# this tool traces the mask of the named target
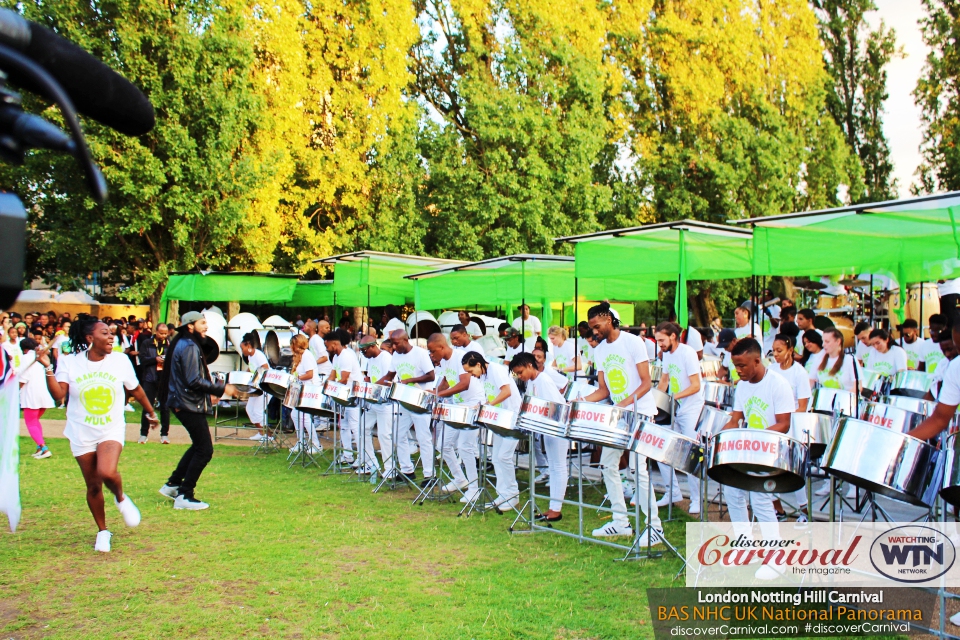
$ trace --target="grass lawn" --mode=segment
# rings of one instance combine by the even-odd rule
[[[265,637],[328,638],[652,638],[645,588],[684,585],[672,578],[681,566],[676,558],[624,563],[613,561],[623,553],[551,534],[511,535],[506,531],[512,519],[494,514],[456,518],[460,503],[410,506],[411,490],[371,494],[371,485],[351,482],[342,477],[322,477],[316,468],[288,470],[282,455],[252,457],[246,448],[218,446],[196,494],[213,505],[205,512],[178,512],[157,492],[184,449],[183,445],[128,447],[120,460],[126,491],[143,512],[142,525],[126,530],[110,498],[108,524],[114,533],[112,554],[96,554],[92,548],[96,530],[85,503],[82,480],[65,439],[50,440],[53,458],[34,462],[32,440],[21,438],[21,484],[23,516],[18,533],[4,535],[0,550],[0,630],[3,638],[204,638]],[[682,521],[667,523],[667,536],[682,547]],[[575,526],[575,511],[570,507],[563,525]]]

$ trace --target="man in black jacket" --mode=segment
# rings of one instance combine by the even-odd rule
[[[237,390],[233,385],[211,380],[200,344],[206,334],[207,322],[201,313],[192,311],[183,315],[175,337],[169,348],[170,356],[165,363],[160,380],[160,407],[173,410],[193,441],[167,482],[159,491],[162,495],[175,500],[174,509],[201,510],[210,507],[207,503],[197,500],[194,496],[195,488],[201,474],[213,455],[213,446],[206,415],[211,405],[211,396],[218,398],[225,394],[237,396]]]
[[[169,344],[169,330],[166,324],[161,323],[156,327],[156,332],[153,336],[145,335],[138,341],[137,350],[139,355],[140,367],[138,372],[141,385],[151,403],[155,403],[158,392],[159,379]],[[170,410],[164,407],[160,412],[161,423],[160,438],[161,444],[169,444]],[[145,411],[142,416],[139,443],[147,443],[149,424]]]

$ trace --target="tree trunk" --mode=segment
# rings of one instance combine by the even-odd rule
[[[240,303],[237,301],[229,301],[227,305],[227,321],[228,321],[235,316],[240,312]]]
[[[695,296],[691,298],[692,306],[696,322],[695,326],[704,327],[709,327],[713,319],[719,316],[715,303],[712,298],[709,288],[704,288]]]
[[[179,310],[179,300],[170,300],[168,303],[167,324],[173,327],[178,327],[180,317]]]

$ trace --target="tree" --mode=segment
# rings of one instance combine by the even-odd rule
[[[930,49],[923,72],[914,92],[915,101],[921,107],[921,121],[924,127],[921,149],[923,160],[918,170],[919,184],[913,186],[914,193],[960,190],[960,52],[956,45],[960,37],[960,3],[955,0],[924,0],[923,5],[928,15],[920,22],[924,41]]]
[[[895,32],[881,21],[877,29],[871,31],[866,19],[866,14],[877,9],[873,0],[814,0],[812,4],[816,11],[825,67],[831,79],[827,93],[827,106],[834,119],[843,131],[848,146],[858,157],[863,168],[863,191],[850,199],[856,202],[881,201],[896,197],[896,182],[892,177],[893,168],[889,147],[882,130],[882,106],[888,96],[886,67],[893,58],[903,56],[902,49],[897,49]]]

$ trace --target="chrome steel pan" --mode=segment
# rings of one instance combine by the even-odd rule
[[[701,386],[705,404],[722,409],[727,409],[732,406],[734,395],[734,386],[712,381],[707,381]]]
[[[328,379],[323,386],[323,393],[334,402],[342,406],[349,407],[355,406],[357,402],[356,398],[351,395],[350,390],[350,385],[346,384],[340,383],[332,379]]]
[[[920,506],[929,507],[933,502],[940,487],[941,475],[943,471],[943,457],[936,448],[922,441],[902,433],[852,418],[842,418],[821,464],[822,468],[830,474],[871,492]]]
[[[810,411],[830,415],[839,414],[850,417],[855,417],[859,415],[858,406],[858,399],[855,394],[843,390],[821,387],[813,390],[810,405]]]
[[[707,474],[712,479],[722,484],[745,490],[770,493],[794,491],[804,486],[804,467],[808,448],[799,441],[784,434],[764,429],[739,428],[724,430],[714,435]]]
[[[335,413],[335,404],[330,397],[326,396],[323,392],[323,387],[319,385],[304,384],[301,390],[299,399],[296,408],[301,411],[312,415],[331,414]]]
[[[658,364],[650,364],[649,368],[651,380],[653,384],[657,384],[662,376],[662,365]]]
[[[958,449],[958,441],[957,434],[952,434],[946,441],[946,445],[942,453],[945,458],[943,481],[940,496],[948,503],[956,507],[960,507],[960,449]]]
[[[563,438],[567,438],[567,427],[570,405],[552,402],[529,395],[525,395],[521,405],[518,424],[524,429],[538,433]]]
[[[885,383],[887,382],[887,377],[875,370],[865,368],[861,370],[861,376],[860,380],[861,386],[861,392],[865,397],[869,397],[882,394],[884,390]]]
[[[411,412],[421,414],[426,413],[430,413],[436,401],[436,395],[412,385],[405,384],[401,382],[394,382],[390,388],[389,397]]]
[[[832,438],[833,430],[833,421],[831,417],[820,413],[804,413],[796,412],[791,414],[791,421],[789,435],[799,441],[808,446],[811,459],[819,459],[823,454]]]
[[[936,406],[936,402],[908,396],[896,395],[888,395],[886,396],[881,396],[879,400],[882,403],[904,409],[911,412],[923,414],[925,416],[931,416]]]
[[[719,432],[731,419],[731,415],[728,411],[722,410],[705,404],[698,420],[696,429],[698,434],[701,438],[711,438],[714,434]]]
[[[299,380],[294,380],[289,385],[283,400],[283,406],[289,409],[296,409],[298,404],[302,389],[304,385]]]
[[[477,424],[484,427],[493,432],[505,437],[520,438],[524,437],[524,432],[516,428],[518,417],[518,413],[503,408],[490,405],[482,405],[477,417]]]
[[[433,409],[433,417],[438,420],[441,420],[445,423],[454,428],[468,430],[477,428],[476,422],[480,409],[480,405],[457,404],[438,402]]]
[[[290,385],[295,379],[293,375],[287,371],[279,369],[267,369],[260,380],[260,387],[269,394],[282,400],[286,395],[287,390]]]
[[[259,386],[259,379],[257,379],[257,374],[260,370],[266,372],[261,368],[257,373],[247,371],[232,371],[225,374],[224,381],[228,384],[232,384],[241,392],[253,395],[258,395],[263,393]],[[261,380],[263,374],[260,374]]]
[[[702,377],[702,379],[706,381],[719,381],[720,379],[721,360],[703,360],[700,362]]]
[[[653,398],[657,408],[657,414],[654,418],[654,422],[661,425],[670,424],[671,418],[671,406],[673,402],[672,396],[656,388],[650,388],[652,389],[648,392]]]
[[[867,402],[860,416],[863,421],[903,433],[907,433],[915,428],[925,419],[924,415],[898,407],[881,403]]]
[[[694,475],[698,474],[703,455],[703,449],[696,440],[686,437],[667,428],[648,421],[641,421],[638,426],[631,450],[646,457],[668,465],[679,471]]]
[[[921,398],[928,392],[932,384],[932,374],[916,371],[901,371],[894,375],[890,387],[891,388],[890,395],[897,395]]]
[[[351,384],[351,395],[356,398],[364,400],[373,403],[381,403],[389,400],[389,387],[365,381],[353,381]]]
[[[568,402],[580,398],[585,397],[598,390],[598,387],[590,384],[584,380],[580,379],[571,382],[566,388],[563,396]]]
[[[637,414],[631,410],[610,404],[583,402],[574,402],[570,407],[568,426],[568,438],[574,440],[625,450],[629,448],[634,436]]]

